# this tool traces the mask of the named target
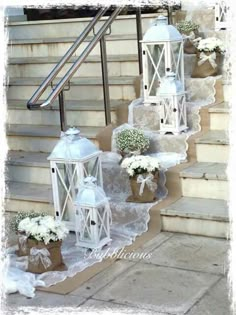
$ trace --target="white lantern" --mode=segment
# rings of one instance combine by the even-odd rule
[[[76,245],[92,249],[98,249],[111,242],[110,233],[111,216],[111,212],[108,198],[107,198],[103,189],[96,184],[96,179],[90,176],[85,179],[83,187],[80,190],[77,196],[75,204],[76,206]]]
[[[222,29],[227,29],[227,20],[228,8],[226,1],[222,1],[218,1],[215,6],[215,30],[218,31]]]
[[[174,134],[178,134],[182,131],[187,130],[187,119],[186,110],[185,93],[181,82],[176,79],[175,73],[170,72],[161,83],[157,91],[157,96],[159,100],[160,108],[160,133],[165,134],[166,132],[170,132]]]
[[[157,89],[168,72],[175,72],[177,78],[181,83],[184,88],[184,64],[183,41],[183,37],[175,27],[167,24],[167,17],[159,16],[145,34],[142,41],[142,50],[143,72],[144,103],[144,105],[157,104],[158,102],[156,94]]]
[[[68,229],[71,231],[75,231],[75,211],[74,204],[77,194],[84,179],[89,175],[95,176],[100,186],[103,186],[101,162],[100,155],[101,157],[101,152],[92,142],[85,138],[82,138],[78,129],[74,128],[70,128],[66,132],[62,134],[61,138],[48,158],[50,162],[51,175],[52,181],[53,197],[55,213],[56,218],[65,222]]]

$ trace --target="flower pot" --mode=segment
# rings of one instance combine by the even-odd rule
[[[143,184],[143,190],[141,193],[141,187],[142,183],[138,180],[139,175],[136,175],[130,178],[130,183],[132,194],[132,195],[128,197],[126,201],[129,202],[147,203],[150,202],[157,200],[156,196],[157,186],[158,176],[158,172],[154,173],[156,174],[151,174],[147,173],[141,174],[143,179],[147,179],[148,176],[152,175],[153,177],[151,181],[151,186],[155,186],[150,189],[148,183]]]
[[[17,232],[18,238],[18,250],[16,250],[16,255],[20,257],[23,256],[27,256],[29,254],[28,245],[28,239],[26,235],[24,234],[26,233]]]
[[[29,239],[28,240],[28,246],[29,252],[28,263],[28,267],[27,271],[30,272],[34,273],[39,274],[49,271],[62,271],[67,269],[63,262],[61,252],[61,247],[62,241],[52,242],[46,245],[45,244],[44,242],[39,242],[35,240]]]
[[[193,41],[197,36],[198,32],[196,31],[190,31],[192,32],[181,33],[184,35],[189,37],[190,38],[186,38],[184,42],[184,53],[189,54],[195,54],[197,53],[197,49],[193,43]]]
[[[191,77],[194,78],[205,78],[209,76],[217,76],[219,73],[219,69],[220,59],[221,55],[219,53],[215,52],[199,52],[198,50],[196,57],[194,69],[193,69]],[[215,66],[210,62],[209,58],[210,56],[212,60],[215,64]]]

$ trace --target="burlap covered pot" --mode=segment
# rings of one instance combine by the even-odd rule
[[[219,53],[215,52],[203,52],[203,53],[201,56],[201,52],[198,51],[196,57],[195,64],[192,73],[191,77],[194,78],[204,78],[210,76],[217,76],[219,73],[219,68],[221,55]],[[214,56],[215,53],[215,59],[213,58],[216,64],[216,67],[215,67],[210,63],[209,59],[206,60],[201,64],[198,63],[203,59],[200,57],[204,55],[208,57],[211,56]]]
[[[142,184],[137,181],[139,176],[140,175],[136,175],[132,177],[130,177],[130,185],[132,193],[132,195],[128,197],[126,201],[128,202],[132,202],[145,203],[152,202],[156,200],[157,200],[156,196],[158,177],[158,172],[153,173],[155,174],[151,174],[153,177],[152,182],[156,187],[155,188],[155,190],[151,190],[148,186],[148,185],[146,182],[143,186],[143,192],[144,193],[140,194],[140,188]],[[149,173],[145,173],[141,174],[143,177],[145,179],[150,175]]]
[[[184,35],[188,37],[189,35],[189,38],[186,38],[184,42],[184,53],[189,54],[195,54],[197,53],[197,49],[195,45],[193,44],[193,40],[198,37],[198,31],[190,31],[192,32],[181,33]]]
[[[27,256],[29,254],[28,243],[28,239],[26,235],[24,234],[26,233],[17,232],[18,240],[18,250],[16,250],[16,255],[20,257],[23,256]]]
[[[42,273],[49,271],[60,271],[65,270],[67,269],[63,262],[62,256],[61,253],[61,247],[62,241],[52,242],[46,245],[45,244],[44,242],[39,242],[35,240],[28,239],[29,256],[28,257],[28,267],[27,271],[30,272],[39,274]]]

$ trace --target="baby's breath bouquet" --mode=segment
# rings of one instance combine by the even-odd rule
[[[132,195],[128,197],[127,202],[153,202],[156,198],[157,185],[159,169],[160,167],[158,159],[154,157],[139,155],[128,157],[122,161],[121,167],[125,169],[129,175],[131,191],[132,191]]]
[[[30,212],[19,212],[11,219],[10,223],[10,227],[14,232],[18,232],[18,226],[20,222],[21,221],[26,218],[34,218],[40,216],[45,216],[46,214],[47,213]]]
[[[223,54],[225,51],[225,47],[222,41],[219,39],[215,37],[208,37],[210,38],[201,39],[199,42],[197,47],[198,51],[203,52],[217,52],[221,54]]]
[[[30,239],[37,240],[35,241],[43,242],[47,245],[51,242],[55,242],[61,240],[62,240],[67,236],[68,232],[69,232],[64,223],[55,219],[51,216],[47,215],[43,216],[33,217],[27,217],[19,222],[18,229],[18,231],[23,232]]]
[[[154,173],[158,171],[160,167],[158,160],[159,159],[150,156],[146,156],[141,155],[137,156],[134,156],[125,158],[122,163],[121,166],[122,168],[127,169],[126,170],[130,177],[141,174],[146,173]]]
[[[191,21],[187,20],[183,21],[182,21],[176,24],[176,26],[180,33],[184,34],[188,34],[187,35],[191,32],[197,31],[199,27],[199,25]]]
[[[124,153],[127,154],[131,153],[136,154],[140,154],[144,152],[148,149],[150,145],[150,141],[148,137],[144,135],[143,131],[133,128],[129,128],[131,129],[126,129],[122,131],[117,134],[116,139],[117,146],[119,151]]]

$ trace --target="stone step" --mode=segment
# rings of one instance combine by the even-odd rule
[[[182,195],[186,197],[192,197],[203,198],[228,200],[228,183],[227,179],[226,170],[227,164],[221,163],[198,162],[193,165],[187,168],[180,172],[181,183],[182,187]]]
[[[210,115],[210,129],[215,130],[228,130],[229,126],[229,115],[230,111],[228,102],[224,102],[217,104],[209,108],[208,111]]]
[[[36,57],[63,56],[72,45],[77,38],[75,37],[67,37],[51,38],[44,38],[44,37],[37,39],[38,38],[23,39],[13,40],[9,41],[8,46],[8,55],[10,58],[29,57]],[[137,54],[137,39],[136,35],[132,34],[127,34],[127,31],[125,35],[110,35],[106,37],[106,41],[107,55],[125,55],[129,54],[132,55]],[[73,55],[76,56],[80,56],[81,52],[87,47],[92,38],[88,37],[85,42],[80,45],[77,50]],[[98,43],[93,49],[90,53],[90,56],[100,55],[100,44]]]
[[[58,140],[60,136],[60,126],[50,126],[52,125],[45,126],[16,124],[12,124],[7,127],[7,134],[8,144],[9,150],[17,150],[35,152],[51,152]],[[81,135],[86,137],[92,141],[97,145],[98,145],[96,138],[97,133],[101,130],[102,127],[80,127]]]
[[[8,23],[9,37],[10,40],[18,39],[37,38],[39,39],[44,38],[69,37],[74,37],[78,36],[83,31],[86,26],[93,18],[72,18],[70,19],[60,19],[48,20],[30,21],[18,23]],[[127,29],[131,34],[136,34],[136,15],[119,15],[112,24],[111,29],[111,34],[116,35],[127,33]],[[156,13],[154,14],[142,14],[142,24],[143,32],[145,32],[149,26],[152,21],[156,18],[158,14]],[[100,25],[109,17],[102,17],[101,20],[96,27],[96,31]],[[92,31],[90,34],[92,35]]]
[[[12,212],[29,212],[33,210],[36,212],[46,212],[52,215],[54,214],[54,212],[51,185],[34,184],[30,183],[16,182],[7,182],[7,187],[8,187],[7,191],[6,196],[5,210]]]
[[[46,77],[60,60],[62,58],[58,56],[51,56],[49,57],[39,57],[17,58],[9,58],[8,63],[8,71],[9,77],[21,78],[26,77]],[[139,75],[138,62],[138,57],[137,53],[134,55],[111,55],[107,56],[108,66],[108,76],[135,76]],[[88,56],[84,63],[81,66],[74,75],[74,77],[101,77],[101,57],[96,55],[92,56]],[[184,59],[184,66],[185,74],[190,76],[192,72],[196,57],[195,54],[185,54]],[[64,75],[78,58],[74,56],[70,58],[70,59],[60,72],[60,76]]]
[[[229,235],[229,217],[227,203],[226,201],[219,199],[194,198],[188,197],[182,197],[171,205],[161,210],[162,226],[162,230],[165,231],[176,232],[214,237],[227,238]]]
[[[95,77],[79,78],[71,78],[70,90],[65,92],[65,98],[69,100],[103,100],[102,78]],[[44,78],[36,77],[38,78],[14,78],[10,79],[9,86],[7,93],[8,100],[21,99],[29,99],[34,93],[40,84],[43,82]],[[109,84],[110,98],[114,100],[132,100],[136,97],[134,85],[135,77],[129,76],[123,77],[109,77]],[[41,98],[46,98],[52,90],[49,86]],[[56,79],[53,83],[55,84],[59,81]]]
[[[209,131],[199,138],[195,140],[196,146],[196,150],[197,160],[200,162],[208,162],[227,163],[227,162],[229,158],[229,139],[228,134],[226,131],[222,130],[211,130]]]
[[[60,123],[60,118],[58,104],[57,99],[53,104],[53,106],[35,110],[29,111],[26,106],[28,100],[8,100],[8,114],[7,119],[8,123],[13,124],[21,124],[23,120],[25,124],[32,124],[32,122],[37,125],[53,125],[58,126]],[[90,126],[101,127],[106,125],[105,122],[104,101],[87,100],[89,101],[69,101],[65,101],[67,123],[71,126]],[[110,100],[111,118],[112,122],[116,123],[117,119],[116,110],[120,106],[128,106],[128,102],[116,100]]]
[[[62,57],[34,57],[32,58],[10,58],[8,62],[9,65],[8,68],[9,77],[46,77],[60,60]],[[107,57],[108,65],[108,76],[136,76],[139,74],[138,63],[138,58],[137,54],[135,55],[111,55]],[[101,68],[101,56],[88,56],[84,63],[81,66],[74,75],[74,77],[89,77],[93,76],[97,77],[101,77],[102,73]],[[60,72],[60,76],[64,76],[65,74],[76,60],[79,58],[77,57],[71,57],[67,64],[63,68]]]
[[[42,184],[51,185],[51,178],[49,166],[49,162],[47,159],[49,153],[34,152],[12,151],[8,151],[8,158],[6,162],[7,169],[6,172],[6,177],[8,181],[15,182],[20,182],[36,184]]]

